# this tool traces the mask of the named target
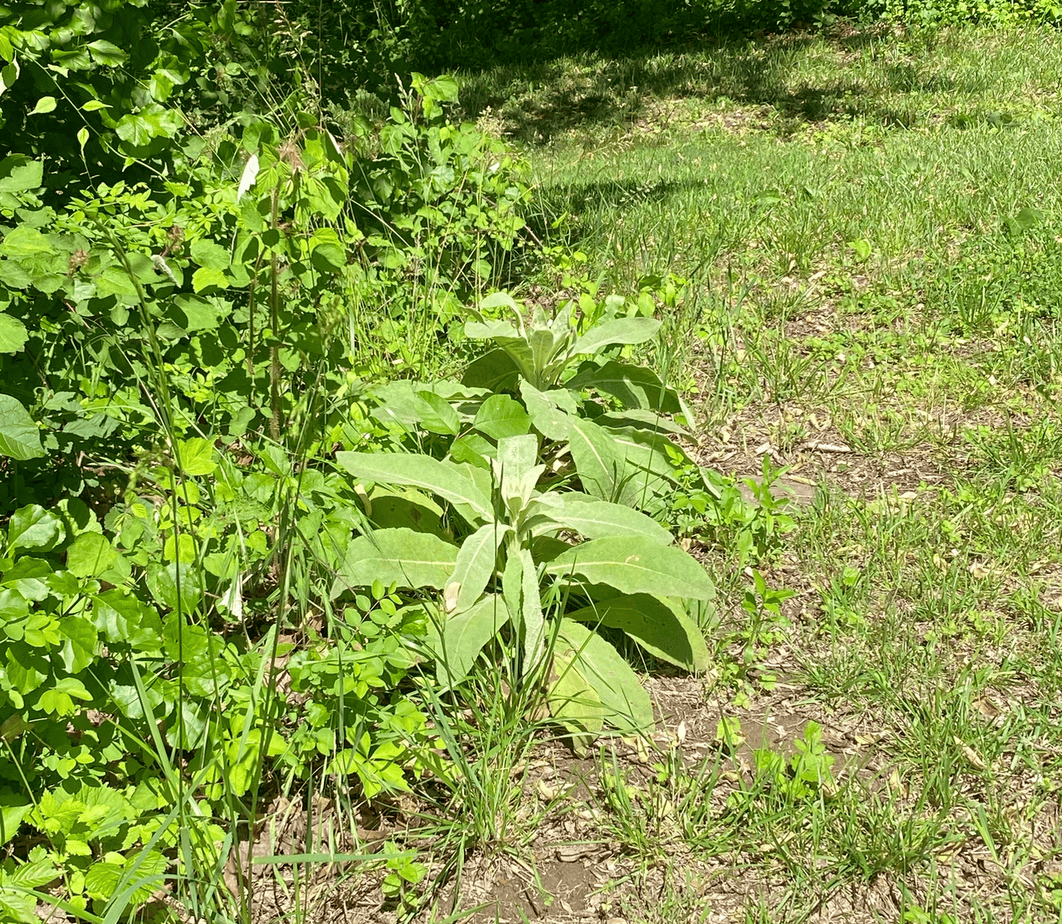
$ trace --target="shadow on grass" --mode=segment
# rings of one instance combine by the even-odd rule
[[[833,64],[837,75],[794,80],[815,47],[822,48],[823,38],[813,34],[793,34],[736,41],[692,44],[664,51],[644,52],[625,57],[608,57],[593,54],[521,65],[506,65],[463,75],[461,101],[466,118],[494,117],[508,135],[527,143],[547,143],[568,131],[623,128],[651,118],[653,101],[681,98],[698,101],[708,110],[721,102],[772,108],[784,120],[814,123],[860,116],[887,126],[910,126],[915,120],[914,108],[903,105],[904,94],[949,91],[954,86],[949,77],[927,71],[914,62],[881,65],[871,82],[846,77],[841,61]],[[828,46],[846,56],[883,40],[881,32],[871,30],[828,38]]]

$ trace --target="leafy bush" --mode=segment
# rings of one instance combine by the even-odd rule
[[[153,443],[158,410],[144,388],[157,390],[176,433],[208,432],[234,439],[259,429],[279,440],[282,421],[306,420],[315,394],[343,395],[355,374],[393,375],[405,365],[422,366],[462,299],[492,276],[491,260],[515,246],[528,193],[510,156],[475,129],[447,124],[442,106],[454,96],[452,80],[418,81],[408,114],[399,109],[377,130],[361,119],[349,143],[341,144],[308,113],[298,114],[299,128],[286,136],[265,120],[249,117],[239,138],[222,132],[207,149],[193,139],[181,149],[182,178],[161,184],[100,184],[91,194],[74,196],[62,210],[47,206],[43,163],[18,153],[0,161],[0,223],[0,291],[0,354],[7,395],[0,397],[0,453],[25,462],[48,453],[48,463],[20,467],[17,484],[23,499],[35,478],[55,488],[54,460],[93,456],[101,441],[128,447]],[[77,494],[97,480],[91,472],[64,467],[57,480],[63,491]],[[30,420],[46,426],[43,446]]]

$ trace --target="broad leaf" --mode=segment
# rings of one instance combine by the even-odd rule
[[[553,660],[553,674],[547,694],[547,704],[553,717],[568,730],[571,745],[578,755],[585,754],[604,728],[605,710],[598,694],[577,663],[577,652],[564,643],[555,649]]]
[[[471,339],[492,341],[504,350],[524,377],[530,379],[534,377],[535,364],[533,351],[526,337],[512,324],[506,321],[490,321],[486,322],[470,321],[465,324],[465,334]]]
[[[528,433],[531,425],[530,418],[522,406],[512,397],[502,394],[496,394],[487,398],[476,413],[473,425],[480,432],[496,440]]]
[[[339,452],[336,457],[338,464],[359,479],[376,483],[416,487],[427,490],[453,504],[471,509],[481,520],[494,521],[494,512],[490,497],[477,487],[466,467],[450,462],[440,461],[424,455],[397,453],[375,453]]]
[[[665,545],[671,545],[673,540],[671,533],[651,518],[626,506],[599,500],[577,492],[556,492],[536,497],[534,513],[541,513],[550,518],[559,529],[573,530],[588,539],[594,539],[625,536],[640,537]]]
[[[676,392],[664,385],[655,372],[645,366],[629,364],[612,360],[600,367],[586,362],[577,374],[563,384],[568,389],[592,389],[611,395],[619,400],[624,408],[675,414],[688,415],[688,411]]]
[[[8,395],[0,394],[0,456],[6,456],[21,461],[37,458],[46,455],[41,445],[39,431],[32,419],[20,402]]]
[[[618,318],[596,325],[576,341],[571,350],[571,355],[595,354],[605,347],[611,345],[629,345],[643,343],[655,337],[661,326],[661,321],[648,318]]]
[[[35,504],[21,507],[12,514],[8,526],[8,554],[15,549],[28,549],[32,548],[47,551],[55,547],[66,536],[66,530],[61,517]]]
[[[574,423],[574,414],[559,406],[559,402],[555,399],[562,395],[571,400],[571,393],[566,390],[540,391],[527,382],[520,382],[520,393],[524,399],[531,422],[535,429],[548,439],[559,442],[568,440]]]
[[[620,731],[644,733],[651,729],[654,723],[651,701],[639,679],[626,661],[612,645],[580,623],[562,618],[555,651],[567,658],[566,649],[571,655],[570,665],[596,693],[601,704],[603,719]]]
[[[535,668],[544,652],[545,628],[537,570],[531,555],[527,549],[511,550],[506,562],[502,583],[504,598],[519,635],[523,642],[523,671],[528,672]]]
[[[498,547],[509,530],[497,523],[488,523],[465,539],[457,555],[455,566],[447,581],[445,589],[445,608],[447,613],[466,610],[482,595],[494,573]]]
[[[545,471],[545,465],[538,462],[538,439],[534,435],[527,434],[519,436],[507,437],[499,441],[496,459],[492,461],[492,468],[500,485],[501,493],[511,515],[514,519],[520,515],[534,492],[539,479]]]
[[[43,163],[39,161],[32,161],[24,154],[11,154],[0,160],[0,193],[14,193],[38,189],[43,181]]]
[[[630,506],[652,512],[658,507],[661,499],[671,491],[675,480],[676,461],[688,461],[688,457],[684,451],[661,434],[627,428],[623,430],[609,432],[621,449],[629,470],[633,475],[624,483],[620,501]]]
[[[590,584],[605,584],[627,594],[643,594],[711,601],[715,595],[714,585],[702,566],[688,554],[673,546],[663,546],[645,538],[622,537],[597,539],[575,546],[546,565],[546,573],[558,578],[574,577]]]
[[[622,496],[624,486],[632,472],[628,471],[621,447],[609,433],[593,422],[582,418],[571,418],[568,439],[570,452],[584,490],[588,494],[606,501],[618,500]]]
[[[421,389],[416,394],[420,401],[419,410],[419,424],[425,431],[444,435],[457,436],[460,431],[460,420],[457,413],[443,397],[427,389]]]
[[[690,671],[704,671],[710,667],[710,656],[703,635],[695,622],[685,613],[657,597],[641,594],[610,599],[568,614],[567,618],[581,622],[621,630],[653,656]]]
[[[468,674],[483,648],[501,629],[509,620],[509,612],[502,596],[495,594],[490,594],[483,597],[469,608],[449,616],[441,616],[442,622],[440,627],[432,627],[426,640],[438,659],[436,675],[439,682],[445,689],[460,683]]]
[[[461,379],[462,383],[471,387],[484,388],[492,392],[509,392],[515,390],[519,377],[519,369],[506,351],[500,348],[495,348],[472,362],[466,369]]]
[[[403,528],[377,530],[370,536],[360,536],[351,541],[331,591],[333,600],[347,589],[370,586],[377,580],[385,585],[396,584],[402,587],[443,589],[456,566],[458,550],[455,546],[434,535]]]
[[[423,492],[413,489],[391,490],[377,487],[364,502],[366,515],[377,529],[406,527],[422,532],[434,533],[442,538],[446,538],[443,522],[444,510]]]

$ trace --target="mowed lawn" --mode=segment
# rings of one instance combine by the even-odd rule
[[[719,667],[706,677],[650,680],[664,722],[659,753],[639,760],[602,757],[580,795],[572,841],[602,844],[579,889],[549,882],[541,919],[652,921],[841,921],[966,922],[1057,921],[1062,911],[1062,651],[1062,426],[1059,419],[1062,347],[1062,34],[1032,29],[998,32],[969,29],[921,36],[889,30],[759,39],[627,59],[579,58],[462,76],[465,114],[516,142],[532,163],[543,213],[535,231],[545,242],[581,252],[565,272],[629,296],[646,276],[673,277],[658,365],[686,388],[697,413],[697,450],[704,465],[753,484],[745,489],[762,500],[764,546],[743,558],[718,534],[692,529],[690,538],[720,586],[719,625],[710,637]],[[772,502],[756,485],[765,479],[785,504]]]

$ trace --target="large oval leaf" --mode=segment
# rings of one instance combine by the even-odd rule
[[[577,545],[548,563],[545,568],[546,573],[558,578],[573,577],[594,584],[605,584],[627,594],[644,594],[700,600],[712,600],[715,595],[714,585],[702,566],[688,554],[673,546],[663,546],[648,539],[625,537],[598,539]]]
[[[655,337],[661,326],[661,321],[648,318],[620,318],[607,321],[595,326],[577,340],[571,348],[571,355],[595,354],[606,346],[613,345],[626,345],[642,343]]]
[[[482,595],[494,572],[498,547],[508,529],[494,522],[482,527],[465,539],[457,555],[455,567],[446,584],[445,595],[447,612],[466,610]]]
[[[347,589],[368,586],[378,579],[386,585],[396,584],[402,587],[443,589],[457,562],[458,548],[435,535],[402,528],[377,530],[370,536],[360,536],[351,541],[331,591],[333,600]]]
[[[533,514],[543,513],[553,522],[556,528],[574,531],[588,539],[594,539],[625,536],[646,538],[663,545],[670,545],[673,540],[671,533],[651,518],[629,507],[596,499],[577,492],[553,492],[536,498]]]
[[[0,455],[23,461],[43,456],[45,454],[41,445],[38,428],[21,403],[11,396],[0,394]]]
[[[490,594],[483,597],[469,608],[449,616],[440,615],[441,624],[430,629],[426,642],[437,658],[437,678],[443,689],[449,689],[467,677],[484,646],[497,635],[510,618],[508,609],[502,597],[496,594]]]
[[[621,630],[652,655],[691,672],[708,670],[710,663],[710,655],[702,633],[696,623],[687,614],[656,597],[641,594],[610,599],[568,614],[567,618],[582,622]]]
[[[666,386],[652,369],[646,366],[629,364],[611,360],[601,367],[589,362],[585,363],[575,375],[563,384],[568,389],[592,389],[609,394],[618,399],[624,408],[688,415],[687,409],[676,391]]]
[[[629,474],[625,459],[615,439],[596,423],[580,418],[571,418],[568,436],[569,449],[584,491],[593,496],[606,501],[618,499],[621,495]]]
[[[336,457],[338,464],[358,478],[375,483],[417,487],[427,490],[455,505],[470,509],[481,519],[493,521],[494,513],[490,497],[474,484],[468,468],[451,462],[440,461],[420,454],[339,452]]]
[[[562,619],[555,651],[563,660],[571,657],[569,664],[595,692],[601,704],[603,717],[610,725],[624,732],[647,732],[654,724],[651,702],[637,675],[616,649],[601,637],[581,624],[568,619]]]

